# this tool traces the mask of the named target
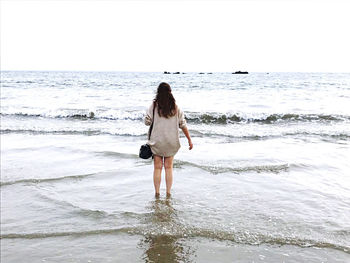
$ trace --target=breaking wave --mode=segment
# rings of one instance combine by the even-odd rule
[[[97,130],[73,130],[75,129],[69,130],[65,129],[59,130],[41,130],[40,128],[36,130],[37,129],[7,129],[9,128],[0,130],[1,135],[2,134],[21,133],[25,133],[35,135],[55,134],[58,135],[85,135],[89,136],[96,135],[106,135],[127,136],[131,136],[135,137],[146,136],[148,132],[140,131],[136,131],[133,133],[129,133],[121,131],[108,132],[96,129]]]
[[[1,235],[1,239],[11,239],[18,238],[25,239],[46,238],[54,237],[69,236],[85,236],[92,235],[107,234],[111,234],[121,232],[128,232],[129,228],[116,228],[112,229],[99,229],[95,230],[79,231],[73,231],[55,232],[33,233],[15,233],[3,234]]]
[[[350,121],[350,116],[341,115],[313,114],[297,114],[293,113],[281,114],[277,113],[258,116],[241,116],[237,114],[208,113],[188,112],[186,115],[186,119],[189,123],[210,124],[219,124],[242,123],[260,123],[267,124],[283,122],[317,122],[346,121]],[[23,118],[34,118],[38,117],[49,118],[61,118],[83,120],[120,120],[143,121],[144,115],[144,111],[124,111],[120,110],[106,111],[96,111],[72,110],[59,111],[48,113],[24,113],[20,112],[12,113],[0,113],[3,116],[11,116]]]
[[[10,181],[1,182],[0,185],[3,186],[16,184],[25,183],[37,184],[39,183],[50,182],[66,180],[73,180],[82,179],[91,176],[96,175],[96,173],[90,173],[92,174],[75,175],[58,177],[50,178],[34,178],[22,179]]]
[[[186,116],[186,119],[190,122],[196,123],[213,124],[217,124],[240,123],[261,123],[268,124],[278,122],[301,121],[345,121],[350,120],[350,116],[336,115],[311,114],[272,114],[255,118],[245,117],[240,116],[235,114],[217,114],[213,113],[209,114],[191,114],[191,113]]]
[[[115,228],[99,229],[75,231],[70,231],[27,233],[10,233],[1,235],[1,239],[34,239],[51,238],[69,236],[75,236],[77,237],[95,235],[107,235],[125,233],[133,235],[140,235],[147,237],[167,236],[174,239],[187,238],[204,238],[222,241],[229,241],[237,244],[241,244],[257,246],[265,244],[282,246],[287,245],[291,245],[301,247],[330,248],[349,253],[349,247],[345,246],[341,244],[337,244],[325,241],[286,236],[275,236],[270,234],[266,235],[261,233],[255,233],[244,231],[228,231],[202,228],[177,225],[173,225],[172,230],[166,228],[164,234],[162,228],[157,229],[146,227],[125,227]]]
[[[291,165],[290,164],[270,165],[259,165],[253,166],[231,167],[220,166],[210,165],[206,165],[198,164],[190,162],[178,160],[174,160],[174,167],[177,168],[181,168],[181,167],[186,165],[202,169],[213,174],[225,173],[229,172],[237,174],[248,172],[257,172],[255,173],[267,172],[278,173],[288,171]]]

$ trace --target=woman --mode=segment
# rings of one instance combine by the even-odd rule
[[[156,197],[159,197],[159,191],[161,180],[161,176],[163,165],[165,169],[166,179],[166,186],[167,196],[170,196],[173,179],[173,160],[174,156],[178,151],[180,147],[179,134],[179,128],[181,128],[188,140],[190,151],[193,147],[193,146],[189,132],[187,128],[183,112],[179,109],[171,92],[171,86],[163,81],[158,87],[156,96],[152,104],[149,108],[145,117],[145,124],[149,126],[153,123],[153,127],[150,139],[148,142],[152,151],[154,159],[154,172],[153,177]]]

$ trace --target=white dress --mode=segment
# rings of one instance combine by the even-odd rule
[[[159,116],[157,108],[157,105],[156,105],[153,118],[153,103],[152,104],[147,111],[144,120],[145,124],[149,126],[151,125],[153,119],[154,118],[153,128],[151,134],[150,140],[148,140],[148,144],[150,145],[152,152],[155,155],[166,157],[174,156],[178,151],[181,146],[179,138],[179,128],[186,128],[186,121],[183,112],[176,106],[177,110],[177,114],[171,117],[166,118]]]

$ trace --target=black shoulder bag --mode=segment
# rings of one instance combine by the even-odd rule
[[[140,147],[139,153],[139,157],[143,159],[149,159],[153,154],[149,145],[146,143]],[[148,138],[148,140],[150,140],[151,134],[153,127],[154,119],[155,107],[155,103],[153,106],[153,114],[152,123],[149,129]]]

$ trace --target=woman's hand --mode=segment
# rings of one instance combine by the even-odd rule
[[[190,151],[193,147],[193,143],[192,143],[190,135],[188,130],[186,126],[185,125],[182,129],[182,131],[183,131],[185,135],[188,140],[189,145],[189,149]]]
[[[189,145],[189,150],[191,150],[193,148],[193,144],[191,140],[188,141]]]

